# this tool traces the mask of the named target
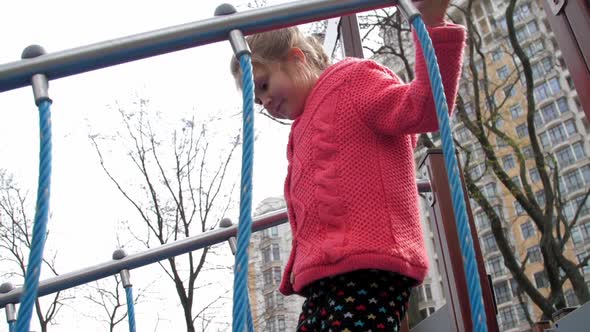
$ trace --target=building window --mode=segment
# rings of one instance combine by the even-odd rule
[[[531,168],[533,169],[529,169],[529,176],[532,183],[534,183],[538,181],[540,181],[540,175],[537,169],[535,168]]]
[[[500,321],[502,322],[502,326],[504,330],[510,329],[516,327],[517,323],[517,321],[511,306],[505,308],[503,308],[499,310]]]
[[[575,157],[579,160],[585,157],[586,155],[583,146],[581,142],[577,142],[573,144],[572,145],[572,149],[573,147]]]
[[[564,183],[567,188],[568,191],[575,191],[581,189],[585,187],[584,182],[584,181],[580,172],[577,169],[567,173],[563,176],[564,180]]]
[[[432,300],[433,298],[430,284],[424,284],[424,288],[426,300]]]
[[[535,230],[533,225],[531,221],[527,221],[520,226],[523,239],[525,240],[535,235]]]
[[[513,298],[514,297],[518,297],[520,292],[520,289],[518,283],[515,279],[510,279],[510,284]]]
[[[503,165],[506,171],[514,168],[515,166],[515,160],[513,156],[511,155],[507,155],[502,158]]]
[[[521,204],[517,201],[514,201],[514,206],[516,214],[516,215],[520,216],[525,214],[526,213],[524,209]]]
[[[266,264],[270,262],[271,260],[271,250],[270,246],[267,246],[262,249],[263,263]]]
[[[515,96],[516,92],[514,85],[510,85],[512,86],[506,87],[502,90],[504,90],[505,97],[508,98],[514,96]]]
[[[494,286],[495,293],[497,304],[502,304],[511,301],[512,297],[511,295],[511,291],[507,281],[500,281],[502,282],[495,283]]]
[[[532,159],[533,157],[533,150],[531,146],[529,144],[522,149],[522,151],[526,159]]]
[[[270,310],[274,308],[274,292],[272,292],[265,295],[265,306],[267,310]]]
[[[545,200],[545,196],[544,189],[543,191],[542,189],[535,192],[535,198],[538,204],[543,207],[543,205],[544,207],[546,202]]]
[[[534,274],[534,277],[537,289],[538,288],[545,288],[549,286],[549,283],[546,275],[544,271],[541,271]]]
[[[528,262],[531,263],[541,262],[542,260],[542,254],[539,246],[537,245],[527,249],[528,258]]]
[[[576,158],[570,146],[566,146],[566,147],[560,149],[555,152],[555,155],[559,165],[562,169],[573,164],[576,160]]]
[[[582,175],[583,178],[585,183],[590,184],[590,165],[586,165],[580,168]]]
[[[569,112],[569,108],[567,100],[565,97],[562,97],[557,100],[557,105],[560,112],[560,113],[565,114],[563,113]]]
[[[277,317],[278,325],[278,331],[280,332],[284,332],[286,331],[285,318],[284,316],[279,316]]]
[[[279,261],[280,259],[280,249],[279,244],[272,244],[272,252],[273,260],[275,261]]]
[[[275,283],[276,284],[280,284],[282,277],[281,271],[281,267],[274,267],[272,268],[273,274],[273,279]]]
[[[276,302],[277,307],[283,307],[284,305],[284,297],[281,293],[277,292],[275,292]]]
[[[494,236],[490,233],[485,235],[482,238],[482,243],[486,254],[497,250],[497,245]]]
[[[278,227],[276,226],[274,226],[270,228],[271,235],[274,237],[277,237],[278,235]]]
[[[277,330],[276,321],[273,319],[269,319],[267,322],[267,332],[277,332]]]
[[[483,230],[489,228],[490,226],[489,218],[487,216],[484,212],[480,212],[475,215],[475,217],[476,225],[479,230]]]
[[[485,166],[482,162],[482,164],[478,164],[473,166],[470,168],[469,169],[469,176],[474,179],[476,179],[480,177],[484,174],[485,170]]]
[[[485,185],[482,192],[483,194],[488,200],[497,198],[497,193],[496,184],[492,182]]]
[[[582,270],[584,274],[586,274],[590,273],[590,261],[586,261],[585,264],[584,263],[584,262],[590,253],[585,252],[585,253],[578,254],[577,257],[580,264],[584,264],[582,267]]]
[[[424,294],[422,290],[422,287],[416,287],[412,289],[413,294],[413,298],[415,298],[417,302],[423,302],[424,300]]]
[[[568,307],[574,307],[579,305],[579,302],[575,293],[572,289],[568,289],[565,293],[566,302]]]
[[[521,21],[525,19],[531,15],[531,10],[529,2],[520,6],[515,10],[514,17],[517,21]]]
[[[545,72],[549,73],[553,68],[553,62],[550,56],[547,56],[541,60],[541,62],[545,71]]]
[[[522,108],[520,104],[518,104],[511,107],[510,106],[510,111],[512,119],[515,120],[522,116],[524,113]]]
[[[522,188],[522,183],[520,177],[518,175],[513,177],[512,176],[511,180],[513,183],[515,185],[520,188]]]
[[[565,141],[568,136],[567,137],[566,131],[563,125],[559,123],[559,125],[553,127],[548,130],[548,133],[550,138],[554,145],[555,144],[559,144]]]
[[[487,271],[493,276],[491,277],[497,277],[503,275],[505,271],[504,270],[503,260],[501,256],[491,257],[487,262],[488,267]]]
[[[499,48],[492,50],[492,59],[494,62],[498,61],[502,58],[503,54],[500,48]]]
[[[505,65],[502,66],[502,67],[497,70],[497,75],[499,79],[504,80],[509,77],[509,70],[507,66]]]
[[[576,157],[574,152],[572,150],[571,146],[568,146],[556,151],[555,154],[560,167],[564,168],[572,164],[576,161]]]
[[[263,271],[263,275],[264,285],[266,286],[271,285],[273,282],[272,274],[271,269],[270,269]]]
[[[516,127],[516,132],[519,138],[523,138],[528,136],[528,128],[526,124],[524,123],[517,126]]]

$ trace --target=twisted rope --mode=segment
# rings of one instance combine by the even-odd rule
[[[31,247],[21,302],[18,313],[16,327],[17,332],[29,332],[30,322],[34,305],[37,298],[38,288],[44,248],[46,238],[49,209],[52,147],[50,100],[44,100],[39,103],[40,135],[40,159],[36,210],[32,236]]]
[[[482,298],[482,293],[471,233],[466,213],[465,200],[460,178],[455,152],[455,148],[451,133],[447,103],[436,56],[429,36],[423,21],[419,16],[412,23],[417,33],[426,61],[434,97],[442,142],[444,159],[448,177],[451,187],[453,207],[455,214],[465,272],[467,279],[469,298],[474,327],[474,331],[479,332],[487,331],[486,318]]]
[[[246,323],[249,331],[254,331],[250,307],[248,292],[248,246],[250,241],[252,220],[251,214],[252,194],[252,171],[253,157],[254,135],[253,125],[254,119],[254,85],[252,75],[252,67],[250,55],[245,53],[240,56],[240,63],[242,74],[243,108],[243,135],[242,158],[241,180],[240,203],[240,212],[237,239],[237,251],[235,257],[234,293],[233,298],[234,302],[233,311],[233,332],[244,332]]]
[[[126,287],[125,290],[126,294],[126,298],[128,313],[128,317],[129,331],[131,332],[135,332],[136,330],[135,316],[134,309],[134,303],[133,292],[132,287]]]

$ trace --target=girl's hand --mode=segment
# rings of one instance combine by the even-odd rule
[[[445,14],[451,0],[411,0],[420,13],[424,22],[428,26],[439,26],[445,24]]]

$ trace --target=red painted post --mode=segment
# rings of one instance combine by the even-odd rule
[[[469,301],[469,296],[464,267],[451,197],[450,186],[447,178],[442,151],[438,149],[429,149],[424,159],[420,162],[419,167],[425,170],[426,175],[430,180],[432,189],[431,208],[430,212],[433,222],[432,228],[435,235],[435,244],[438,256],[441,263],[440,269],[442,274],[446,300],[449,308],[450,318],[450,325],[453,331],[468,332],[473,331],[473,327]],[[476,230],[468,200],[466,201],[467,209],[474,246],[482,292],[484,307],[487,319],[487,329],[491,332],[499,331],[491,288],[489,284],[483,261]]]
[[[590,2],[587,0],[545,0],[545,4],[544,8],[547,18],[552,30],[555,35],[558,45],[562,51],[563,57],[568,68],[587,118],[590,119],[590,73],[590,44],[588,35],[590,34]]]

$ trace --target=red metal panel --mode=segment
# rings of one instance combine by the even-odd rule
[[[556,37],[557,43],[562,51],[563,57],[568,67],[582,106],[587,118],[590,119],[590,19],[590,6],[587,0],[545,0],[545,11],[550,25]]]
[[[438,149],[430,149],[419,167],[426,167],[430,181],[435,204],[431,207],[431,216],[433,220],[433,231],[435,235],[435,243],[438,256],[441,263],[441,271],[444,281],[445,295],[450,315],[450,325],[453,330],[464,332],[473,331],[473,327],[469,302],[469,294],[464,270],[459,238],[454,215],[449,182],[447,178],[442,151]],[[482,291],[483,302],[487,320],[487,329],[491,332],[499,332],[492,292],[488,280],[471,211],[468,200],[466,201],[467,209],[473,241]]]

